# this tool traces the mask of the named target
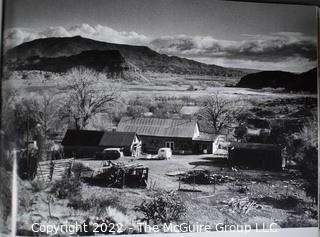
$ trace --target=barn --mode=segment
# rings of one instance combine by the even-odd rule
[[[116,131],[123,132],[136,132],[141,139],[143,151],[149,153],[157,153],[158,149],[164,147],[170,147],[175,154],[191,154],[212,153],[212,144],[217,135],[213,134],[209,134],[200,131],[196,120],[186,119],[170,119],[148,118],[139,118],[125,117],[120,120]]]
[[[134,132],[128,132],[106,131],[82,130],[74,130],[68,129],[62,141],[62,144],[64,151],[65,156],[70,157],[75,157],[79,158],[84,157],[94,157],[96,152],[100,152],[106,148],[121,148],[126,156],[139,156],[141,148],[141,142],[139,136]]]
[[[231,143],[228,148],[229,158],[230,164],[238,166],[244,166],[249,168],[267,170],[281,171],[285,163],[282,157],[281,152],[281,148],[277,145],[272,144],[250,143]]]

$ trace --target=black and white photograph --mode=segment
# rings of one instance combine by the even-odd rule
[[[317,10],[315,6],[209,0],[9,0],[4,3],[3,29],[1,138],[0,191],[0,232],[20,236],[84,236],[118,234],[142,234],[237,231],[244,232],[259,230],[274,232],[282,228],[318,227],[318,175]]]

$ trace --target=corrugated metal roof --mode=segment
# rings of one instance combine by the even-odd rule
[[[136,135],[136,133],[134,132],[119,132],[114,131],[110,132],[104,132],[103,136],[99,144],[99,146],[107,146],[122,147],[131,146]]]
[[[170,137],[192,138],[194,134],[195,127],[197,122],[193,120],[173,119],[146,118],[135,118],[125,117],[120,120],[117,131],[124,132],[135,132],[139,135],[151,136]]]

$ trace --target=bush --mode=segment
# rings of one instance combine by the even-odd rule
[[[117,209],[112,207],[106,207],[108,208],[104,208],[105,212],[103,217],[97,217],[97,216],[93,219],[87,218],[83,224],[86,224],[88,227],[86,232],[78,232],[77,234],[81,236],[86,235],[84,236],[95,235],[97,234],[94,232],[99,232],[104,235],[109,234],[138,234],[139,232],[128,215],[126,215]],[[122,228],[120,229],[118,225],[116,224],[122,224]],[[92,223],[96,223],[101,226],[99,227],[98,227]]]
[[[298,167],[301,172],[306,184],[305,187],[306,194],[312,198],[317,202],[318,178],[318,129],[317,116],[313,115],[304,125],[304,126],[300,132],[287,137],[286,142],[286,148],[284,153],[285,157],[289,160],[292,158],[298,163]]]
[[[300,163],[301,171],[306,181],[306,194],[311,197],[317,202],[318,178],[318,122],[316,114],[314,114],[305,125],[299,135],[303,143],[303,147],[301,148],[302,158]]]
[[[66,175],[64,175],[61,180],[58,181],[54,183],[54,184],[50,191],[56,197],[62,199],[68,198],[68,197],[80,195],[81,187],[81,183],[79,180],[79,179],[73,177],[69,177]]]
[[[139,117],[143,116],[144,113],[149,112],[148,108],[144,107],[140,105],[136,105],[132,106],[129,106],[127,109],[127,115],[130,117]]]
[[[283,228],[294,228],[299,227],[297,228],[308,227],[313,227],[317,226],[317,224],[316,220],[309,219],[304,216],[300,216],[290,215],[287,219],[279,223],[280,227]]]
[[[122,206],[120,204],[119,198],[117,197],[109,197],[111,198],[99,197],[93,196],[87,199],[83,199],[79,194],[78,196],[70,197],[69,201],[68,206],[71,207],[76,210],[82,210],[87,211],[89,210],[93,211],[98,215],[99,215],[108,207],[112,207],[117,209],[124,213],[126,213],[126,209]]]
[[[139,205],[135,207],[135,211],[142,213],[145,217],[141,220],[148,223],[153,222],[153,224],[162,224],[166,223],[168,224],[172,222],[179,221],[186,212],[186,208],[183,202],[179,197],[176,192],[170,191],[172,192],[164,192],[158,193],[154,196],[152,200],[149,201],[145,200]]]
[[[2,167],[0,167],[0,218],[5,222],[10,214],[11,210],[11,181],[12,173],[6,170]]]
[[[31,183],[31,189],[33,193],[39,192],[47,188],[48,185],[43,181],[36,179],[38,180],[33,180]]]

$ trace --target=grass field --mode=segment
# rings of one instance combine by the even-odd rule
[[[231,85],[235,85],[240,78],[226,78],[202,76],[195,76],[177,75],[153,73],[146,73],[146,77],[149,81],[126,81],[128,80],[114,78],[107,81],[102,84],[96,85],[108,88],[110,83],[119,86],[122,98],[128,98],[139,96],[153,97],[158,96],[172,96],[181,97],[186,96],[196,98],[207,96],[213,93],[219,92],[220,95],[235,99],[240,98],[252,98],[258,100],[285,98],[292,98],[309,97],[316,98],[316,94],[300,93],[285,93],[280,90],[271,89],[269,88],[258,90],[249,89],[245,88],[225,87],[226,82],[232,82]],[[16,76],[4,82],[3,85],[3,89],[14,88],[23,96],[27,96],[31,93],[41,93],[45,92],[53,95],[57,95],[66,92],[59,86],[63,81],[63,76],[55,75],[48,79],[38,75],[41,72],[26,72],[29,76],[28,80],[19,78],[22,76]],[[190,86],[192,86],[193,90],[190,90]]]

